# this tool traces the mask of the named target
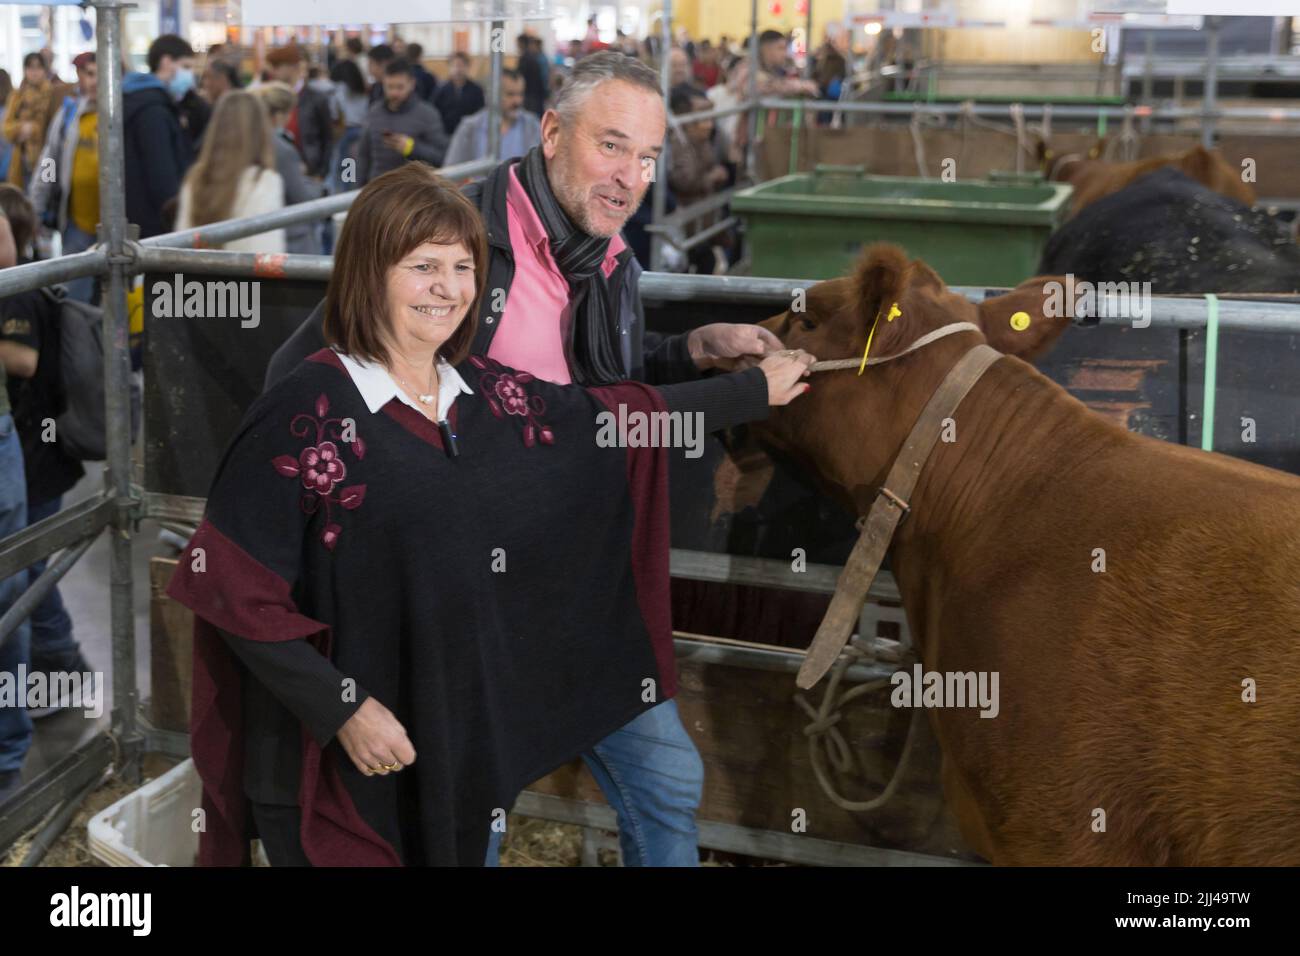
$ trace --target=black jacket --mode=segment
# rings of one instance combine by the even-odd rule
[[[181,125],[196,156],[213,109],[196,90],[190,89],[177,104]]]
[[[525,82],[524,108],[539,117],[543,115],[548,97],[544,68],[539,57],[534,52],[519,57],[517,68]]]
[[[485,96],[481,86],[471,80],[467,80],[459,89],[450,81],[442,83],[434,93],[433,104],[440,112],[446,134],[451,136],[463,118],[479,111],[485,107]]]
[[[305,83],[298,96],[297,117],[298,141],[308,175],[323,178],[328,175],[332,140],[332,123],[329,97]]]
[[[132,74],[123,80],[123,114],[126,209],[128,220],[139,225],[141,239],[166,232],[162,210],[164,205],[178,195],[183,177],[193,159],[192,150],[180,123],[178,110],[162,83],[150,74]]]
[[[415,74],[416,88],[416,95],[427,102],[432,103],[438,86],[436,77],[419,64],[413,64]]]

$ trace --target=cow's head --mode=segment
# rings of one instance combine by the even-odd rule
[[[879,244],[867,248],[849,276],[818,283],[808,290],[803,311],[788,310],[761,323],[783,340],[787,348],[803,348],[821,360],[862,358],[871,326],[879,316],[869,355],[875,359],[898,355],[925,334],[953,323],[970,322],[979,328],[945,336],[895,360],[867,367],[860,376],[855,368],[813,374],[810,392],[784,408],[774,409],[769,420],[756,427],[759,437],[809,464],[833,496],[855,508],[883,482],[887,470],[929,397],[964,353],[982,341],[1008,355],[1031,361],[1049,350],[1070,321],[1067,317],[1047,317],[1045,284],[1064,277],[1040,277],[1026,281],[1012,291],[977,304],[949,290],[933,269],[895,246]]]

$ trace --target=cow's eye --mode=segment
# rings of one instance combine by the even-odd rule
[[[809,318],[805,317],[800,320],[800,324],[803,329],[807,331],[813,331],[816,327],[816,323]]]

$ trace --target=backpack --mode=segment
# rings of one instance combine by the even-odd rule
[[[101,461],[106,459],[104,381],[103,314],[100,308],[68,298],[62,285],[42,289],[43,294],[58,308],[59,352],[59,384],[64,400],[64,409],[55,419],[58,443],[71,457],[84,461]],[[143,390],[133,375],[130,380],[131,438],[133,444],[139,433]]]

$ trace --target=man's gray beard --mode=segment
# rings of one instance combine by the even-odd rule
[[[586,203],[587,195],[581,192],[579,187],[571,187],[569,183],[560,181],[547,163],[547,175],[557,200],[571,220],[583,231],[590,235],[603,238],[611,238],[619,233],[628,220],[634,215],[644,198],[645,194],[634,203],[630,200],[627,216],[617,229],[608,234],[597,231],[590,220]],[[561,165],[558,154],[556,167]]]

